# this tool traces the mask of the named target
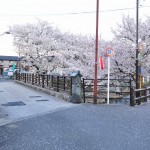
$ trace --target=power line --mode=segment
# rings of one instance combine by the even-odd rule
[[[2,15],[0,13],[0,16],[54,16],[68,15],[72,15],[87,14],[93,14],[97,12],[95,11],[86,11],[82,12],[75,12],[61,13],[46,14],[32,14],[26,15],[28,14],[22,15],[11,15],[7,14],[7,15],[2,14]],[[136,8],[134,7],[130,8],[123,8],[115,9],[105,10],[99,11],[99,13],[112,12],[121,11],[132,10]],[[141,6],[138,8],[149,8],[150,6]]]
[[[135,7],[131,7],[133,8],[123,8],[117,9],[105,10],[99,11],[99,13],[112,12],[118,11],[131,10],[135,9]],[[80,14],[89,14],[97,12],[95,11],[88,11],[86,12],[74,12],[70,13],[56,14],[49,14],[52,15],[67,15]],[[141,6],[138,8],[146,8],[150,7],[150,6]]]

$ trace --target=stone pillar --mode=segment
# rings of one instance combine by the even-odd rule
[[[81,89],[81,78],[82,76],[79,71],[74,71],[74,73],[73,71],[71,75],[72,81],[72,94],[70,100],[70,102],[75,103],[81,103],[82,102]]]

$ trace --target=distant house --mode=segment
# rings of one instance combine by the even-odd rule
[[[19,58],[18,56],[0,56],[0,75],[4,74],[2,73],[7,70],[13,66],[15,66],[17,70],[18,68],[19,70],[19,61],[23,58]]]

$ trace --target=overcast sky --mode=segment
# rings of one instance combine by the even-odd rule
[[[0,34],[8,30],[8,27],[14,24],[24,24],[28,22],[33,23],[31,22],[36,22],[37,18],[48,21],[61,30],[66,32],[67,31],[76,34],[88,34],[95,35],[95,20],[96,0],[0,0]],[[121,19],[124,14],[132,17],[136,17],[136,0],[99,0],[100,6],[99,4],[100,9],[99,18],[99,33],[104,40],[110,40],[113,36],[111,32],[111,28],[115,28],[117,23],[121,23]],[[0,55],[17,55],[13,52],[12,39],[11,35],[4,35],[0,37]],[[145,18],[145,16],[150,16],[150,0],[139,0],[142,7],[139,10],[139,18]]]

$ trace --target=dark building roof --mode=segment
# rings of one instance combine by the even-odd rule
[[[0,56],[0,61],[4,60],[11,61],[18,61],[19,60],[19,57],[17,56]],[[21,60],[22,58],[23,57],[20,58]]]

